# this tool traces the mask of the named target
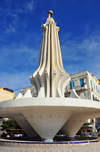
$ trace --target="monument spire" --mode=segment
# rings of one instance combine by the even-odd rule
[[[53,11],[51,10],[49,10],[48,13],[49,14],[48,18],[50,18],[50,17],[53,13]]]
[[[31,83],[35,86],[37,91],[38,97],[64,97],[64,92],[65,88],[68,84],[70,80],[70,78],[69,76],[64,69],[63,66],[61,54],[59,39],[58,35],[59,27],[57,27],[55,22],[53,18],[49,17],[54,13],[50,10],[48,13],[49,15],[46,21],[46,23],[41,26],[43,32],[42,36],[40,52],[38,64],[37,70],[32,75],[30,78]]]

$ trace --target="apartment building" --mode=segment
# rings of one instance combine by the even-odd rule
[[[92,100],[100,102],[100,80],[99,80],[93,75],[87,71],[83,71],[81,72],[80,72],[73,74],[70,75],[71,79],[71,80],[70,84],[66,87],[65,93],[65,97],[70,97],[71,92],[72,91],[70,90],[74,88],[77,94],[80,98]],[[100,118],[95,118],[97,119],[88,119],[84,125],[82,127],[83,131],[85,129],[92,131],[96,131],[97,128],[100,128]]]
[[[0,102],[3,101],[7,100],[14,99],[14,91],[10,89],[6,88],[4,88],[0,87]]]

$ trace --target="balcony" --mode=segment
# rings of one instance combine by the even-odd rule
[[[80,86],[76,86],[73,88],[77,91],[78,91],[81,90],[79,91],[83,90],[81,91],[85,90],[89,89],[88,88],[86,84],[82,87]],[[71,92],[71,88],[70,90],[69,88],[65,91],[70,92]]]

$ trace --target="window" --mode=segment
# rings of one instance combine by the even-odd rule
[[[92,95],[93,100],[95,100],[94,95]]]
[[[96,85],[96,90],[99,95],[100,93],[100,91],[98,87]]]
[[[93,82],[93,87],[95,91],[95,84]]]
[[[71,90],[74,86],[74,81],[71,81],[70,84],[70,88]]]
[[[80,79],[80,86],[83,87],[84,87],[84,79]]]
[[[22,95],[26,94],[24,93],[26,92],[22,92]]]
[[[86,93],[83,94],[86,96]]]
[[[92,80],[90,80],[91,88],[92,86]]]

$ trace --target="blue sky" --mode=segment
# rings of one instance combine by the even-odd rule
[[[59,36],[61,48],[63,63],[65,69],[67,73],[72,74],[81,71],[87,70],[98,78],[100,78],[100,19],[100,1],[98,0],[39,0],[0,0],[0,87],[7,87],[14,90],[17,96],[20,89],[26,87],[31,86],[29,78],[35,71],[37,67],[41,40],[42,36],[42,32],[40,31],[41,27],[40,26],[45,23],[46,19],[48,16],[48,12],[51,8],[54,14],[52,16],[59,27],[60,27]]]

